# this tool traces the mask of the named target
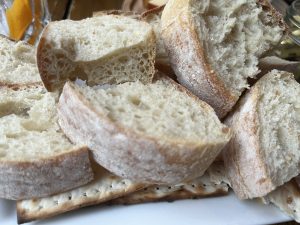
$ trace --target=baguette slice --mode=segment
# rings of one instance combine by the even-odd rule
[[[241,99],[236,109],[224,122],[233,129],[233,137],[227,147],[223,152],[225,167],[233,189],[240,199],[246,199],[264,196],[279,186],[296,176],[300,173],[300,111],[300,85],[294,80],[293,75],[287,72],[273,70],[260,79]]]
[[[111,204],[123,204],[127,205],[132,204],[138,204],[147,202],[168,201],[173,201],[183,199],[195,199],[208,197],[215,196],[220,196],[227,195],[229,188],[226,177],[224,171],[224,166],[217,165],[220,163],[213,163],[209,168],[204,174],[203,176],[199,177],[188,182],[175,185],[157,185],[146,187],[143,189],[122,197],[114,199],[108,203]],[[216,175],[218,178],[216,181]]]
[[[95,172],[95,179],[91,183],[69,191],[48,197],[19,201],[17,203],[17,215],[19,224],[29,222],[35,220],[39,220],[59,215],[60,214],[88,206],[95,205],[126,195],[145,187],[145,185],[140,183],[135,183],[129,180],[118,177],[112,174],[98,165],[92,165]]]
[[[72,145],[59,128],[57,121],[56,105],[57,95],[51,93],[47,93],[42,85],[27,85],[12,89],[5,87],[0,87],[0,193],[0,198],[16,200],[47,196],[53,194],[71,189],[87,183],[93,179],[93,173],[90,165],[88,149],[80,145]]]
[[[119,176],[140,182],[151,183],[177,183],[193,179],[202,175],[231,137],[230,130],[219,121],[212,108],[204,102],[200,101],[169,78],[164,77],[151,84],[145,85],[138,81],[104,88],[93,88],[86,86],[81,86],[68,82],[64,88],[58,105],[59,121],[61,127],[65,133],[74,143],[85,144],[92,150],[94,158],[100,165]]]
[[[166,46],[172,66],[177,76],[179,82],[186,87],[201,99],[205,101],[213,107],[220,118],[222,118],[230,111],[237,101],[244,90],[248,87],[247,78],[256,76],[259,71],[257,66],[259,57],[280,41],[283,35],[285,28],[284,22],[280,15],[275,11],[267,0],[232,0],[228,1],[218,0],[205,1],[187,0],[169,0],[166,5],[162,14],[162,37]]]
[[[155,47],[155,35],[150,25],[144,22],[133,19],[128,17],[115,15],[105,15],[77,21],[66,20],[50,23],[44,30],[37,49],[37,58],[38,68],[43,82],[48,91],[61,90],[64,84],[67,79],[75,80],[77,77],[87,81],[88,85],[120,83],[139,80],[144,83],[151,82],[154,75]],[[67,28],[68,32],[64,32]]]
[[[293,179],[287,183],[279,187],[275,190],[268,194],[267,196],[263,197],[263,200],[265,204],[272,204],[279,208],[279,209],[292,218],[297,222],[300,223],[300,191],[299,184],[297,181],[298,177],[294,179]]]
[[[9,86],[24,85],[41,82],[36,63],[35,54],[35,48],[32,46],[22,41],[18,42],[15,42],[1,35],[0,36],[0,86]]]

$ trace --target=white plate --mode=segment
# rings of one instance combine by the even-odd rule
[[[28,225],[53,225],[96,225],[100,224],[107,225],[159,225],[176,225],[193,224],[216,225],[244,225],[271,224],[289,221],[292,220],[283,214],[276,208],[272,206],[267,206],[262,204],[257,201],[239,201],[232,193],[228,196],[193,200],[183,200],[170,203],[165,202],[159,203],[154,203],[126,206],[99,206],[89,207],[61,215],[54,218],[36,222],[29,223]],[[15,203],[12,201],[0,200],[0,225],[17,225],[16,220]]]

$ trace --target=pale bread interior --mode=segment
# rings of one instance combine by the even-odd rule
[[[41,86],[33,86],[14,90],[3,87],[0,90],[0,161],[18,161],[33,161],[39,158],[45,158],[50,157],[71,151],[75,146],[70,143],[59,128],[57,121],[56,104],[57,95],[53,93],[49,93]]]
[[[190,7],[199,37],[206,53],[207,59],[219,78],[224,82],[226,88],[239,97],[244,89],[248,87],[247,77],[255,77],[259,71],[257,66],[259,57],[271,47],[279,42],[282,36],[283,30],[278,24],[275,18],[268,13],[264,11],[260,5],[256,3],[256,0],[231,0],[227,1],[219,0],[203,1],[191,0]]]
[[[273,70],[267,75],[269,79],[268,82],[260,82],[260,92],[258,106],[260,129],[260,139],[266,164],[268,165],[270,175],[276,184],[282,184],[283,181],[287,181],[290,179],[291,175],[298,171],[298,163],[300,160],[300,154],[299,150],[300,142],[299,138],[300,132],[300,85],[293,79],[289,73]]]
[[[133,82],[102,88],[93,88],[86,86],[77,86],[78,91],[82,92],[84,95],[97,110],[101,114],[106,117],[112,122],[142,135],[153,137],[157,139],[165,139],[176,142],[205,143],[222,143],[227,138],[228,132],[223,130],[227,127],[222,125],[213,110],[205,103],[196,99],[185,92],[180,90],[171,82],[165,79],[161,79],[151,84],[145,85],[140,82]]]
[[[45,46],[40,47],[40,51],[42,51],[43,59],[38,59],[48,73],[60,80],[77,77],[87,80],[89,85],[93,85],[109,83],[113,84],[139,80],[145,83],[151,82],[154,74],[155,44],[155,37],[151,26],[147,23],[123,16],[111,15],[104,15],[96,17],[90,18],[78,21],[65,20],[49,24],[44,33],[43,37],[47,40]],[[64,32],[67,28],[68,32]]]
[[[164,44],[164,42],[161,36],[161,17],[163,8],[162,10],[155,12],[147,14],[149,15],[144,16],[144,20],[151,24],[155,33],[156,39],[156,59],[161,59],[168,58],[168,54],[166,51]]]
[[[36,64],[35,53],[35,48],[24,42],[18,42],[16,43],[0,35],[0,83],[9,84],[9,85],[18,84],[24,84],[28,83],[41,82],[40,78]]]

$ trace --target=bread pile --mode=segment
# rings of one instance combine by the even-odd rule
[[[267,1],[243,0],[220,1],[169,0],[165,7],[159,7],[141,15],[118,11],[99,12],[90,18],[79,21],[64,20],[50,23],[43,32],[37,49],[22,42],[16,43],[1,37],[0,46],[0,87],[0,182],[0,198],[19,200],[17,206],[19,223],[52,216],[81,207],[106,202],[113,204],[130,204],[151,201],[201,197],[228,193],[229,185],[240,199],[249,199],[263,197],[265,201],[280,205],[276,200],[276,192],[299,174],[300,154],[300,86],[289,72],[274,70],[265,75],[250,87],[247,78],[256,78],[260,71],[258,64],[260,59],[284,38],[286,29],[282,19]]]

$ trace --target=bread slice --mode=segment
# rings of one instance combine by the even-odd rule
[[[136,181],[148,183],[178,183],[201,176],[231,137],[230,129],[221,124],[211,107],[197,98],[168,78],[163,77],[151,84],[145,85],[138,81],[108,87],[98,88],[77,85],[70,82],[66,83],[59,101],[58,109],[60,126],[68,137],[75,143],[87,145],[92,150],[94,158],[99,164],[117,175]]]
[[[41,81],[36,63],[35,54],[35,48],[32,46],[22,41],[18,42],[15,42],[1,35],[0,36],[0,86],[6,85],[7,86],[23,85],[42,82]]]
[[[164,46],[163,40],[161,36],[161,16],[164,6],[162,6],[147,11],[142,14],[139,14],[132,11],[113,10],[103,11],[94,12],[93,15],[94,17],[98,16],[109,15],[120,15],[128,17],[139,20],[143,20],[151,25],[154,31],[156,39],[156,49],[155,68],[162,72],[163,72],[169,76],[176,78],[172,69],[169,61],[167,52]]]
[[[123,204],[127,205],[132,204],[137,204],[149,202],[166,201],[173,201],[183,199],[195,199],[208,197],[215,196],[223,196],[228,194],[229,188],[227,182],[226,184],[227,179],[224,173],[224,166],[220,166],[214,162],[204,174],[203,176],[199,177],[188,182],[174,185],[157,185],[146,187],[143,189],[122,197],[114,199],[108,203],[111,204]],[[221,177],[221,180],[215,181],[214,178],[215,174],[219,174],[217,176]]]
[[[111,15],[105,15],[77,21],[65,20],[51,23],[46,27],[42,34],[37,51],[37,58],[38,68],[43,82],[48,91],[61,90],[64,84],[67,79],[75,80],[77,78],[87,81],[88,85],[123,83],[123,82],[139,80],[144,83],[151,82],[154,75],[155,45],[155,35],[150,25],[144,22],[123,16]],[[67,28],[68,32],[64,32]]]
[[[29,222],[35,220],[39,220],[59,215],[69,211],[74,210],[88,206],[95,205],[126,195],[145,187],[145,185],[139,183],[135,183],[127,179],[124,179],[116,176],[99,166],[93,164],[93,169],[95,172],[95,179],[91,183],[69,191],[48,197],[36,199],[25,200],[17,202],[17,215],[19,224]]]
[[[47,93],[42,85],[20,86],[16,89],[12,89],[5,87],[0,87],[0,193],[0,198],[3,198],[15,200],[46,196],[71,189],[87,183],[93,179],[93,173],[90,165],[88,149],[84,146],[71,144],[59,128],[57,121],[56,105],[57,95],[51,93]]]
[[[233,129],[233,137],[223,155],[225,163],[225,167],[233,189],[240,199],[262,197],[299,174],[300,170],[300,142],[299,138],[300,134],[300,84],[295,81],[292,74],[281,71],[273,70],[260,79],[243,97],[238,104],[236,110],[224,122]]]
[[[280,41],[286,28],[280,15],[275,11],[267,0],[231,1],[215,0],[207,1],[185,0],[169,0],[166,5],[162,14],[162,36],[169,55],[172,66],[177,76],[179,82],[186,87],[201,99],[205,101],[213,107],[220,118],[222,118],[230,111],[237,101],[244,90],[248,87],[247,78],[253,78],[259,71],[257,66],[259,57]]]
[[[300,178],[298,177],[294,179],[293,179],[287,183],[279,187],[275,190],[268,194],[267,196],[263,197],[263,200],[265,204],[272,204],[279,208],[279,209],[292,218],[297,222],[300,223],[300,192],[299,183],[296,181]]]

